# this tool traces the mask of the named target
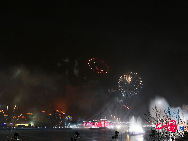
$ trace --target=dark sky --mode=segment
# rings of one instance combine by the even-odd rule
[[[187,14],[187,7],[184,3],[144,2],[128,2],[122,1],[118,2],[96,1],[60,1],[62,0],[41,2],[35,1],[12,1],[2,0],[0,4],[0,38],[0,103],[3,105],[12,105],[16,104],[22,106],[28,110],[34,109],[43,109],[54,106],[65,110],[76,118],[88,118],[98,112],[106,106],[113,105],[112,99],[115,98],[113,94],[108,94],[107,89],[112,88],[117,89],[117,83],[120,76],[131,71],[136,72],[142,77],[144,86],[141,92],[135,97],[131,99],[131,103],[129,103],[132,107],[131,114],[143,114],[143,110],[148,108],[149,101],[157,95],[166,98],[169,103],[173,106],[180,106],[187,103],[188,95],[188,73],[187,61],[188,47],[187,35],[188,29]],[[99,58],[105,61],[110,68],[109,73],[105,75],[97,74],[89,69],[87,65],[88,60],[94,57]],[[76,59],[78,62],[79,73],[77,77],[72,73]],[[68,63],[64,62],[66,58],[70,59]],[[69,75],[66,75],[66,71],[69,71]],[[116,94],[120,93],[117,90]],[[112,112],[112,110],[106,109]]]

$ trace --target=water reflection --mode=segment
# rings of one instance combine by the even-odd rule
[[[143,135],[129,136],[127,133],[127,136],[126,141],[144,141],[144,139]]]
[[[70,141],[70,137],[74,136],[75,130],[71,129],[70,130],[66,130],[60,129],[62,130],[18,130],[17,132],[19,133],[20,137],[22,140],[33,141],[39,141],[43,140],[48,141]],[[114,136],[114,130],[93,130],[80,129],[76,130],[80,133],[80,138],[77,140],[82,141],[112,141],[112,136]],[[118,138],[119,141],[146,141],[146,135],[129,135],[126,133],[125,132],[123,133],[120,132]],[[14,131],[2,130],[0,133],[0,139],[3,140],[7,140],[7,136],[11,137],[10,136],[14,133]]]
[[[138,135],[136,136],[132,136],[130,137],[130,141],[144,141],[144,139],[143,135]]]

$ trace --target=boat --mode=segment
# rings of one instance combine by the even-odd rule
[[[106,127],[99,127],[99,129],[109,129]]]
[[[20,139],[16,139],[10,138],[12,139],[8,139],[8,141],[23,141]]]
[[[88,129],[93,130],[105,129],[109,129],[106,127],[91,127]]]
[[[23,141],[17,137],[19,137],[19,135],[16,131],[13,136],[9,139],[7,140],[10,141]]]
[[[22,140],[18,138],[16,140],[14,137],[10,137],[12,138],[8,139],[8,141],[22,141]]]

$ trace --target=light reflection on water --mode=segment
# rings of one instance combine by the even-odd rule
[[[131,138],[130,137],[130,141],[144,141],[144,139],[143,135],[139,135],[135,136]]]
[[[112,136],[114,136],[114,134],[115,130],[98,130],[80,129],[76,129],[78,130],[72,129],[65,130],[59,129],[61,130],[56,130],[50,129],[52,130],[46,129],[42,130],[42,129],[38,130],[16,130],[19,134],[21,139],[27,141],[66,141],[70,141],[70,138],[74,136],[75,131],[78,131],[80,134],[80,139],[79,137],[78,141],[112,141]],[[127,139],[128,135],[125,133],[119,133],[119,137],[118,141],[147,141],[145,140],[143,135],[129,136],[129,139]],[[7,136],[10,137],[14,134],[15,131],[6,130],[1,130],[0,133],[0,137],[1,141],[7,141]]]

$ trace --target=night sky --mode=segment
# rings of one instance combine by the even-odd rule
[[[102,108],[103,113],[114,112],[109,109],[114,103],[115,94],[109,94],[107,90],[112,88],[116,90],[116,95],[120,95],[117,84],[119,77],[128,72],[137,72],[143,80],[143,88],[140,93],[129,100],[130,111],[123,111],[135,115],[141,115],[149,106],[149,101],[157,96],[165,97],[171,106],[181,106],[188,103],[188,69],[187,64],[188,44],[187,35],[188,31],[187,12],[187,6],[183,3],[177,3],[143,2],[130,2],[88,1],[56,1],[46,2],[12,1],[2,0],[0,4],[0,38],[0,104],[13,106],[15,104],[21,107],[23,111],[27,111],[58,108],[63,110],[72,115],[75,120],[79,118],[87,119],[99,112]],[[109,67],[109,72],[106,74],[98,74],[89,69],[87,62],[94,57],[102,59]],[[73,72],[75,61],[77,59],[79,72],[77,77]]]

